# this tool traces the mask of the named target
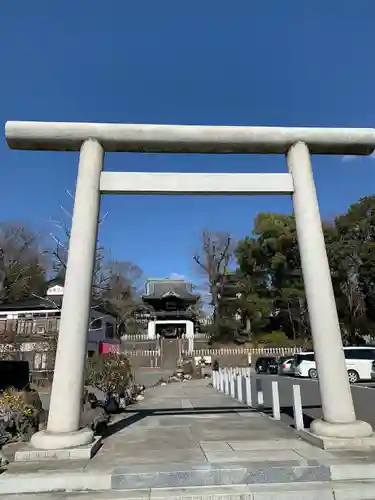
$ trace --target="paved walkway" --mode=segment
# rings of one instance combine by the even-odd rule
[[[155,387],[149,391],[145,399],[132,409],[127,417],[113,426],[120,430],[106,439],[103,448],[92,461],[90,465],[94,467],[98,464],[114,467],[122,465],[180,463],[230,462],[253,455],[245,449],[254,450],[259,446],[264,450],[272,444],[277,454],[272,454],[274,459],[289,459],[297,457],[292,453],[282,451],[276,440],[295,439],[294,431],[251,410],[229,397],[218,393],[210,386],[208,379]],[[269,451],[261,451],[256,456],[258,461],[270,456]]]
[[[149,389],[144,400],[127,411],[125,415],[112,424],[100,450],[91,461],[50,461],[34,463],[14,463],[0,477],[0,493],[16,492],[9,487],[9,480],[14,479],[19,491],[33,491],[31,484],[50,484],[49,489],[64,488],[70,489],[123,490],[138,489],[150,491],[155,488],[219,487],[226,485],[252,485],[252,488],[283,483],[284,487],[295,485],[299,487],[313,484],[313,488],[318,488],[332,480],[363,479],[374,477],[375,457],[369,452],[334,453],[321,450],[310,445],[299,439],[293,429],[250,409],[231,398],[217,392],[209,385],[209,380],[194,380],[183,383],[170,384]]]

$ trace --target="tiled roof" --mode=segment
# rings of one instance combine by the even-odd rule
[[[0,312],[5,311],[26,311],[45,310],[49,310],[53,309],[60,310],[62,305],[62,296],[51,296],[42,298],[33,297],[18,301],[10,303],[6,303],[0,304]],[[113,316],[117,316],[117,314],[113,307],[109,304],[100,301],[100,303],[93,301],[92,306],[95,310],[102,312],[104,314],[109,314]]]
[[[193,299],[198,299],[199,295],[192,293],[192,286],[190,282],[179,280],[172,280],[166,279],[164,280],[149,280],[147,284],[147,293],[143,298],[162,298],[173,297],[192,300]]]
[[[0,311],[34,310],[39,309],[61,309],[62,297],[60,296],[55,296],[52,298],[48,297],[42,298],[33,297],[18,301],[7,303],[0,304]]]

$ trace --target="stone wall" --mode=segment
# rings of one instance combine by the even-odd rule
[[[141,370],[161,370],[174,371],[177,365],[178,357],[178,352],[182,349],[184,359],[191,359],[196,367],[203,356],[208,366],[216,360],[219,362],[219,366],[224,367],[231,366],[246,367],[255,365],[256,359],[260,356],[277,356],[292,355],[301,349],[289,348],[251,348],[241,347],[207,348],[206,345],[207,339],[202,337],[194,341],[194,350],[189,353],[187,340],[167,339],[160,339],[150,340],[144,335],[129,337],[123,337],[121,348],[123,353],[129,358],[134,371],[138,372]]]
[[[215,355],[211,356],[211,363],[213,363],[216,359],[219,363],[219,366],[222,367],[232,366],[233,367],[245,367],[249,366],[249,358],[247,354],[235,354],[231,355],[221,354],[223,355],[219,355],[215,356]]]

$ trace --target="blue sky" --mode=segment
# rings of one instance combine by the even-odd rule
[[[0,123],[10,120],[78,121],[153,123],[375,127],[374,0],[286,0],[236,0],[232,2],[213,0],[181,2],[169,0],[128,2],[123,0],[8,1],[2,2],[0,22],[1,66],[0,93]],[[237,239],[251,233],[254,216],[260,211],[290,212],[291,204],[289,197],[144,197],[107,196],[103,198],[102,210],[109,213],[100,231],[100,242],[110,248],[112,257],[132,261],[140,265],[148,276],[161,277],[176,273],[195,279],[192,256],[199,243],[201,228],[230,231]],[[10,151],[2,138],[0,146],[1,186],[1,220],[22,220],[46,233],[55,230],[47,219],[62,217],[60,205],[71,208],[71,200],[65,191],[74,189],[78,157],[73,153]],[[107,170],[207,172],[282,172],[286,169],[283,156],[230,156],[127,154],[106,155]],[[345,159],[338,157],[314,157],[314,171],[323,217],[329,217],[343,211],[360,197],[375,193],[375,158]]]

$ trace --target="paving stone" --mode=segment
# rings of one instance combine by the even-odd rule
[[[316,482],[312,483],[279,484],[261,485],[250,487],[253,496],[253,500],[335,500],[332,485],[325,482],[319,483]]]
[[[124,491],[109,490],[100,492],[81,492],[65,493],[63,498],[50,499],[53,500],[120,500],[150,500],[151,490],[146,488],[140,489],[132,489]],[[38,500],[44,500],[44,497],[39,497]]]
[[[273,462],[282,461],[291,461],[296,462],[296,466],[300,463],[301,457],[295,452],[291,450],[283,450],[261,451],[257,450],[253,451],[244,450],[240,451],[228,450],[229,451],[214,450],[205,452],[208,461],[213,463],[244,462],[260,462],[275,461]]]
[[[325,481],[330,481],[330,472],[328,467],[322,466],[299,466],[293,467],[289,466],[279,467],[273,465],[269,468],[263,466],[263,467],[249,472],[245,482],[248,484],[289,483],[302,482]]]
[[[339,464],[334,464],[330,466],[331,476],[331,480],[358,480],[375,479],[375,463],[362,463],[364,462],[357,463],[353,463]]]
[[[45,460],[48,461],[71,460],[78,460],[91,459],[99,449],[102,443],[101,438],[97,438],[93,443],[75,448],[71,448],[47,450],[36,449],[28,445],[21,449],[16,451],[14,460],[17,462],[32,462]]]
[[[144,447],[140,447],[140,443],[136,443],[131,446],[129,444],[126,456],[123,450],[116,454],[112,454],[109,459],[113,465],[140,464],[156,464],[182,462],[186,461],[186,463],[202,463],[206,462],[206,457],[202,450],[199,446],[192,448],[179,449],[171,446],[158,449],[148,449],[146,442]],[[93,459],[89,465],[89,468],[107,461],[106,456],[98,456]]]
[[[228,444],[233,450],[271,450],[312,449],[316,449],[316,448],[301,440],[297,438],[277,438],[270,440],[253,440],[233,441],[229,441]]]
[[[267,440],[272,441],[277,438],[288,438],[290,435],[288,431],[280,430],[276,431],[264,429],[265,430],[254,430],[251,428],[246,429],[236,428],[218,429],[212,424],[210,428],[200,428],[194,427],[191,429],[193,437],[198,441],[222,441],[224,440],[228,442],[240,440],[242,435],[245,440]]]
[[[184,408],[194,408],[193,404],[192,404],[191,400],[187,399],[182,399],[181,402],[181,407]]]
[[[87,460],[80,461],[80,460],[65,460],[58,461],[54,460],[48,461],[43,459],[42,461],[28,462],[14,462],[9,465],[6,472],[3,474],[8,475],[18,475],[32,473],[46,473],[46,474],[59,472],[63,473],[72,472],[83,472],[89,461]]]
[[[332,462],[336,457],[331,453],[327,451],[311,446],[307,447],[303,447],[295,448],[294,449],[298,455],[307,460],[314,460],[323,461],[322,463],[328,464]]]
[[[352,483],[346,482],[340,485],[335,483],[333,485],[334,496],[335,500],[375,500],[375,483],[372,481],[371,483],[367,483],[363,481],[357,481],[359,482]]]
[[[237,412],[238,416],[239,416],[243,418],[258,418],[260,419],[265,418],[263,414],[254,410],[249,411],[247,410],[240,411],[242,410],[240,410]]]
[[[233,450],[226,441],[202,441],[198,443],[200,445],[204,452],[217,451],[227,451],[229,452],[234,451]]]
[[[150,449],[155,449],[168,445],[175,448],[182,448],[189,447],[189,443],[196,447],[196,442],[189,427],[181,427],[178,428],[171,431],[166,428],[159,429],[156,431],[148,429],[135,429],[130,427],[120,433],[115,434],[103,442],[104,447],[111,445],[120,445],[124,446],[125,443],[130,444],[136,444],[143,447],[143,443],[147,443]]]
[[[77,473],[69,472],[71,473],[33,474],[2,474],[0,477],[0,494],[27,493],[74,490],[103,490],[110,489],[111,483],[111,478],[110,474],[97,474]]]
[[[246,485],[237,485],[233,486],[225,486],[215,487],[209,486],[185,488],[169,488],[151,489],[150,500],[165,499],[174,499],[178,498],[178,500],[198,500],[203,499],[218,500],[225,499],[253,500],[253,496],[248,486]]]
[[[270,462],[269,464],[261,463],[221,464],[216,466],[208,464],[203,466],[187,467],[187,464],[175,465],[168,470],[167,466],[159,470],[145,469],[137,471],[133,468],[127,468],[117,469],[112,476],[112,489],[119,489],[138,488],[142,487],[153,488],[172,488],[179,487],[234,485],[249,484],[282,483],[321,481],[328,481],[330,477],[330,472],[328,467],[317,465],[312,466],[296,464],[289,462]]]

